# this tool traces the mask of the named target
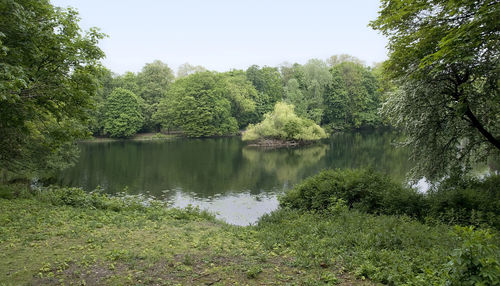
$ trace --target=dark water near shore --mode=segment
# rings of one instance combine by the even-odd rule
[[[277,195],[285,192],[303,179],[326,168],[348,168],[369,167],[388,174],[396,180],[403,182],[405,174],[410,168],[407,150],[393,147],[393,143],[398,137],[392,132],[372,131],[340,134],[314,145],[290,149],[285,148],[271,150],[245,146],[239,137],[225,138],[157,140],[153,141],[125,141],[81,143],[80,159],[76,165],[60,174],[59,183],[65,185],[78,186],[90,191],[99,186],[109,193],[125,192],[129,194],[138,194],[143,193],[170,201],[175,206],[183,207],[191,204],[218,213],[218,217],[230,223],[244,225],[255,222],[261,215],[277,208]]]

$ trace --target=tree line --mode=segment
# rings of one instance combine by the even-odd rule
[[[266,113],[270,113],[278,102],[283,102],[293,105],[295,113],[301,118],[308,119],[330,131],[367,127],[375,127],[383,125],[378,113],[383,93],[379,68],[372,68],[365,65],[358,59],[347,55],[331,56],[327,61],[312,59],[305,64],[284,64],[278,67],[261,67],[254,65],[245,70],[233,70],[226,72],[209,71],[203,67],[186,64],[180,66],[176,76],[168,65],[158,60],[147,64],[137,73],[127,72],[122,75],[113,74],[110,70],[103,68],[99,74],[98,83],[100,87],[95,98],[95,108],[91,116],[90,131],[96,136],[129,137],[139,132],[180,131],[190,137],[223,136],[236,134],[250,124],[255,124],[262,121]]]

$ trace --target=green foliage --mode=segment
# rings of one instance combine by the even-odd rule
[[[272,111],[275,103],[283,99],[284,91],[281,76],[277,68],[271,67],[264,67],[260,68],[259,66],[253,65],[246,70],[246,74],[248,81],[250,81],[258,92],[258,94],[255,100],[256,105],[255,116],[251,123],[255,123],[261,121],[265,113]]]
[[[316,213],[284,208],[262,217],[257,226],[257,233],[266,248],[279,255],[293,255],[295,265],[311,268],[320,266],[341,265],[346,270],[354,273],[359,279],[367,279],[389,285],[498,285],[500,272],[499,261],[500,254],[498,233],[486,230],[474,230],[470,228],[456,228],[454,233],[451,227],[439,224],[430,226],[405,217],[366,214],[355,210],[347,210],[341,201],[337,201],[337,211],[333,213]]]
[[[412,173],[413,178],[424,176],[434,181],[450,173],[461,173],[475,162],[485,162],[487,157],[500,152],[500,95],[499,91],[500,65],[500,38],[498,34],[499,2],[491,0],[471,1],[395,1],[383,0],[378,18],[370,24],[389,38],[389,60],[384,64],[386,73],[396,84],[399,88],[389,96],[384,108],[385,113],[393,125],[402,129],[407,135],[407,139],[404,143],[412,150],[412,159],[417,163]]]
[[[317,175],[304,180],[301,184],[295,187],[280,198],[280,206],[287,208],[297,209],[305,211],[317,211],[322,212],[339,208],[344,201],[349,208],[359,210],[363,212],[383,214],[403,214],[419,218],[421,217],[426,205],[424,197],[413,189],[401,186],[401,185],[391,181],[388,177],[377,173],[371,170],[358,170],[346,169],[344,170],[326,170],[321,172]]]
[[[0,284],[15,285],[35,284],[48,285],[59,284],[100,285],[159,284],[177,283],[182,285],[197,284],[211,284],[215,281],[225,285],[268,284],[279,285],[292,283],[315,285],[336,281],[336,276],[341,277],[340,282],[355,283],[352,278],[331,268],[301,269],[290,265],[289,257],[276,256],[263,247],[253,227],[234,227],[215,220],[214,216],[196,208],[176,209],[165,208],[165,203],[133,196],[108,197],[97,192],[89,194],[78,189],[53,187],[19,196],[15,193],[25,193],[14,186],[7,186],[14,191],[13,199],[0,199]]]
[[[364,126],[376,126],[380,125],[380,120],[378,114],[378,109],[380,105],[379,96],[377,89],[377,81],[373,74],[366,68],[358,63],[348,62],[344,62],[332,67],[331,72],[332,80],[326,87],[324,95],[324,106],[325,110],[323,118],[323,124],[329,124],[333,130],[357,128]]]
[[[87,135],[85,128],[88,111],[92,106],[92,98],[96,91],[95,76],[99,69],[99,60],[105,55],[96,45],[103,35],[93,28],[84,34],[78,26],[78,16],[76,10],[55,8],[47,0],[37,1],[19,1],[7,0],[0,3],[2,14],[0,21],[0,70],[2,75],[0,81],[0,169],[5,170],[13,177],[43,177],[71,164],[76,156],[76,148],[69,142]]]
[[[494,234],[487,230],[474,230],[473,227],[456,227],[455,230],[456,235],[461,244],[459,248],[455,249],[447,266],[448,273],[447,274],[446,285],[500,285],[500,250],[498,242],[498,238]]]
[[[459,246],[449,227],[444,225],[428,226],[406,217],[379,215],[372,215],[353,210],[341,209],[333,215],[308,212],[284,208],[262,217],[257,226],[257,233],[265,247],[278,255],[292,256],[294,265],[311,269],[318,267],[342,267],[345,271],[354,273],[358,279],[367,279],[389,285],[443,285],[446,280],[445,274],[450,253]]]
[[[442,222],[461,225],[488,226],[500,229],[500,175],[493,175],[480,180],[476,178],[448,178],[429,190],[427,198],[430,208],[427,215]]]
[[[323,129],[311,120],[298,117],[294,112],[294,106],[279,101],[275,106],[273,112],[264,115],[264,120],[260,123],[255,125],[250,124],[243,135],[243,140],[253,140],[271,138],[271,139],[288,140],[297,140],[306,141],[317,140],[328,137],[327,136]]]
[[[310,119],[320,124],[324,112],[323,99],[325,88],[331,81],[331,75],[325,62],[317,59],[311,59],[303,66],[295,65],[291,68],[292,78],[286,82],[285,91],[286,92],[285,101],[294,105],[298,116]]]
[[[142,129],[147,131],[158,130],[155,125],[155,123],[152,118],[153,114],[157,111],[157,106],[168,90],[168,88],[174,79],[173,71],[168,66],[168,65],[158,60],[151,63],[147,63],[137,75],[137,83],[139,91],[136,94],[144,100],[142,110],[144,121],[144,125]]]
[[[305,180],[280,198],[280,203],[282,207],[307,211],[328,212],[339,207],[339,200],[346,203],[349,208],[369,213],[393,215],[406,215],[430,224],[441,223],[452,225],[470,225],[500,229],[500,190],[498,189],[500,176],[491,176],[482,180],[467,178],[450,178],[433,187],[425,194],[419,193],[414,189],[392,182],[388,177],[369,170],[347,169],[345,170],[325,170],[316,175]]]
[[[204,72],[208,70],[202,66],[193,66],[188,63],[184,63],[178,67],[177,76],[177,78],[180,78],[185,77],[191,74],[199,72]]]
[[[160,103],[158,107],[158,111],[153,115],[153,119],[166,129],[181,129],[185,135],[192,137],[215,136],[236,134],[238,128],[238,124],[235,118],[231,116],[231,101],[226,95],[224,89],[220,87],[221,77],[215,73],[209,72],[196,73],[183,78],[179,79],[173,83],[167,95]]]
[[[121,88],[116,88],[106,100],[103,106],[104,110],[103,115],[104,132],[112,137],[119,137],[117,138],[129,137],[137,133],[138,130],[142,127],[144,119],[141,112],[141,99],[136,96],[135,94],[128,90]]]
[[[231,101],[231,115],[237,120],[239,128],[245,127],[250,123],[254,123],[256,119],[255,113],[256,107],[256,101],[258,97],[258,93],[252,84],[247,79],[244,71],[235,71],[228,72],[219,75],[223,78],[220,82],[220,88],[224,90],[225,97]]]

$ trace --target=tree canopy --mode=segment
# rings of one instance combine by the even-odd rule
[[[105,36],[93,28],[84,33],[79,27],[77,12],[71,9],[62,9],[53,7],[48,0],[25,0],[21,1],[5,0],[0,2],[0,72],[0,169],[12,176],[42,176],[46,173],[63,167],[75,160],[76,148],[70,143],[73,139],[87,135],[86,129],[88,110],[92,108],[92,98],[96,92],[97,86],[95,78],[100,66],[100,60],[104,55],[96,43]]]
[[[141,108],[142,104],[142,100],[130,91],[122,88],[116,88],[105,101],[103,107],[103,121],[104,133],[108,134],[112,137],[124,138],[129,137],[137,133],[138,130],[142,127],[144,120]]]
[[[474,161],[484,161],[490,154],[498,154],[500,150],[500,96],[499,89],[500,67],[500,35],[498,31],[498,19],[500,19],[500,2],[493,0],[467,1],[436,0],[426,1],[417,1],[383,0],[378,18],[371,23],[372,27],[381,31],[389,40],[389,59],[385,64],[385,70],[388,77],[394,80],[399,89],[390,96],[384,109],[393,124],[402,128],[407,135],[406,145],[413,151],[412,158],[418,163],[414,171],[416,177],[424,175],[430,178],[438,178],[451,171],[464,171]]]
[[[153,117],[156,122],[160,123],[163,128],[170,129],[181,129],[188,137],[200,137],[235,134],[238,130],[238,125],[237,120],[231,115],[231,100],[225,96],[224,90],[220,86],[221,79],[216,73],[210,72],[199,72],[179,79],[172,84],[169,91],[160,103],[157,111]]]
[[[332,67],[331,72],[332,80],[326,86],[324,96],[324,108],[323,123],[328,125],[334,129],[341,129],[358,128],[362,126],[375,126],[379,124],[378,108],[380,103],[376,77],[369,70],[360,64],[355,62],[343,62]]]

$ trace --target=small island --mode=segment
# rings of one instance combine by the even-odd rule
[[[242,136],[242,140],[251,142],[248,146],[271,147],[289,147],[303,145],[311,143],[327,137],[326,132],[312,120],[299,117],[295,114],[293,105],[282,102],[277,102],[273,111],[264,115],[264,120],[257,124],[250,124]]]

